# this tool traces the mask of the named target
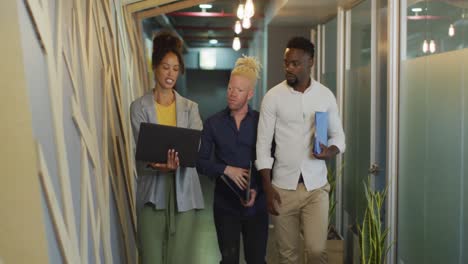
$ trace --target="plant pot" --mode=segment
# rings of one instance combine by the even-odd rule
[[[343,264],[344,262],[344,240],[342,236],[338,234],[334,228],[331,228],[329,231],[328,238],[326,246],[327,247],[328,263],[331,264]]]
[[[351,263],[354,264],[361,264],[361,258],[360,253],[361,255],[360,247],[360,243],[357,226],[355,224],[349,227],[349,229],[348,236],[351,244],[349,250],[350,250],[348,258]]]
[[[327,240],[327,247],[328,263],[331,264],[343,264],[344,262],[344,240]]]

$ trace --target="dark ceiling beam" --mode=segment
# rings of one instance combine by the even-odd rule
[[[181,30],[185,30],[204,31],[212,30],[217,31],[233,31],[233,28],[235,27],[226,27],[202,26],[176,26],[175,29]],[[256,31],[259,29],[256,27],[252,27],[247,30],[251,31]]]
[[[171,16],[175,16],[194,17],[212,17],[217,18],[236,17],[237,19],[237,15],[233,13],[219,12],[173,12],[166,15]],[[253,19],[254,18],[263,18],[263,15],[254,15]]]
[[[156,7],[154,6],[159,6],[167,4],[173,2],[175,2],[175,0],[144,0],[137,2],[128,4],[127,6],[127,10],[131,13],[133,13],[141,11],[146,9]]]

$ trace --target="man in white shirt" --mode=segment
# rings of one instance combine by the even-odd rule
[[[288,43],[284,55],[285,80],[268,91],[262,102],[258,128],[256,165],[261,174],[267,201],[268,210],[273,216],[278,248],[280,257],[280,263],[298,263],[299,234],[302,230],[304,238],[307,263],[328,263],[325,249],[327,236],[329,199],[328,194],[330,188],[327,179],[327,170],[325,160],[329,160],[339,153],[345,151],[345,137],[342,126],[335,97],[330,90],[310,77],[314,54],[314,45],[307,39],[300,37],[294,37]],[[328,112],[328,146],[322,145],[320,154],[314,154],[313,147],[315,128],[315,112]],[[270,156],[273,138],[276,144],[274,159]]]

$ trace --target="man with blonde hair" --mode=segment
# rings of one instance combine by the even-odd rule
[[[259,76],[260,64],[254,57],[243,57],[238,59],[234,68],[231,73],[227,91],[227,108],[206,119],[201,138],[201,144],[197,166],[199,173],[214,177],[216,181],[213,211],[220,252],[222,257],[221,264],[239,264],[240,235],[242,235],[245,259],[248,264],[264,264],[265,260],[268,229],[268,214],[266,208],[266,203],[258,173],[253,164],[256,159],[256,138],[259,113],[251,108],[248,103],[253,96],[256,83]],[[250,190],[249,200],[241,199],[237,190]],[[211,158],[214,151],[214,159]]]

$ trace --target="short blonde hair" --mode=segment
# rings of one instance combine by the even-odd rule
[[[231,73],[231,75],[238,75],[246,77],[252,81],[253,83],[253,89],[255,86],[257,81],[260,77],[261,64],[260,63],[255,57],[242,55],[244,56],[238,59],[237,60],[235,66]]]

